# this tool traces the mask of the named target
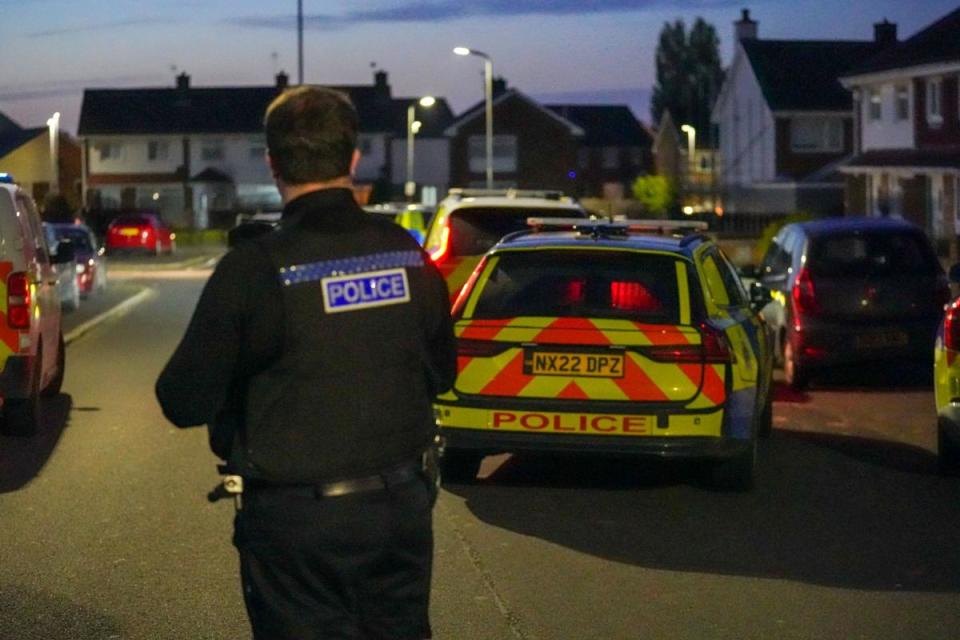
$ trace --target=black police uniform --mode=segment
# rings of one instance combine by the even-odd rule
[[[210,423],[211,448],[246,480],[242,506],[236,517],[234,542],[239,551],[247,607],[256,638],[429,638],[427,607],[432,553],[431,511],[434,488],[419,466],[420,457],[435,437],[431,399],[452,386],[456,373],[456,357],[446,284],[425,253],[403,228],[360,210],[349,189],[326,189],[301,196],[286,205],[279,229],[235,248],[222,259],[206,286],[184,338],[158,379],[156,393],[165,414],[178,427]]]

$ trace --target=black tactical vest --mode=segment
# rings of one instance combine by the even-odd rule
[[[282,221],[280,229],[256,240],[269,257],[281,285],[281,300],[263,300],[264,305],[282,305],[284,321],[281,355],[270,367],[250,379],[246,387],[244,426],[234,447],[233,463],[243,474],[272,482],[307,483],[369,475],[402,461],[416,459],[435,435],[427,360],[429,315],[437,311],[437,302],[426,297],[426,278],[439,277],[418,245],[401,227],[363,212],[353,205],[334,210],[304,211]]]

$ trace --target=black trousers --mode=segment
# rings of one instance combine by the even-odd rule
[[[277,488],[247,492],[235,520],[234,543],[239,552],[244,597],[255,640],[420,640],[431,637],[428,612],[433,550],[432,518],[433,488],[427,479],[418,477],[409,482],[379,490],[317,498],[300,491]]]

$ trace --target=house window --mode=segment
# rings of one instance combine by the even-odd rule
[[[937,124],[942,123],[942,82],[940,78],[932,78],[927,80],[926,85],[926,115],[928,123]]]
[[[619,147],[604,147],[602,150],[602,169],[618,169],[620,165]]]
[[[843,150],[843,122],[841,118],[814,117],[799,117],[791,120],[791,150],[798,152],[838,152]]]
[[[218,161],[224,159],[224,148],[222,140],[207,140],[202,142],[200,152],[200,158],[204,161]]]
[[[166,141],[157,141],[148,141],[147,148],[147,156],[149,161],[154,161],[167,160],[169,153],[169,143]]]
[[[122,144],[114,142],[104,142],[96,145],[96,149],[99,155],[100,161],[115,160],[122,159],[124,152],[124,148]]]
[[[896,86],[896,107],[895,111],[897,120],[900,121],[909,120],[910,116],[910,108],[908,87],[903,85]]]
[[[869,119],[877,121],[882,119],[882,103],[881,94],[878,89],[871,89],[869,93]]]
[[[508,173],[517,172],[517,137],[512,135],[493,135],[493,172]],[[484,173],[486,169],[486,158],[485,135],[469,136],[468,143],[469,168],[472,173]]]

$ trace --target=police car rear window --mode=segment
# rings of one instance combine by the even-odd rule
[[[526,223],[527,217],[579,217],[584,215],[579,209],[539,208],[521,207],[514,208],[502,207],[472,207],[459,209],[451,213],[449,220],[450,231],[450,256],[483,255],[504,236],[510,233],[528,228]]]
[[[924,235],[913,232],[891,232],[887,231],[867,232],[858,231],[847,233],[819,236],[812,240],[807,261],[807,265],[813,275],[824,277],[850,276],[923,275],[935,274],[938,270],[937,259]]]
[[[527,316],[609,318],[656,324],[679,324],[680,312],[677,260],[667,255],[614,251],[537,250],[501,253],[480,293],[472,315],[475,320]]]

